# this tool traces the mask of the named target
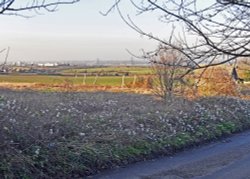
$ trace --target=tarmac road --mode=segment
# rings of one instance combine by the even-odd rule
[[[170,157],[164,157],[162,158],[130,165],[124,168],[120,168],[105,172],[90,178],[99,179],[167,179],[186,179],[190,178],[203,179],[250,179],[250,131],[247,132],[233,135],[232,137],[224,139],[218,142],[213,143],[205,146],[189,150],[179,153],[174,156]]]

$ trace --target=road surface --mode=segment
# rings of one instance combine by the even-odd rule
[[[232,137],[225,139],[215,143],[209,144],[205,146],[189,150],[179,153],[174,156],[170,157],[166,157],[149,161],[136,163],[128,166],[124,168],[120,168],[105,172],[90,178],[99,179],[186,179],[190,178],[201,179],[250,179],[250,131],[240,134],[233,135]]]

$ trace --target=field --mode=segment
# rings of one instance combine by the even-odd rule
[[[101,171],[123,165],[164,155],[172,154],[180,150],[209,141],[214,140],[229,134],[250,128],[250,103],[249,98],[250,90],[249,83],[238,85],[232,80],[227,70],[219,69],[208,71],[209,79],[204,78],[206,85],[202,86],[198,97],[192,98],[185,96],[173,97],[172,102],[164,102],[152,95],[134,94],[134,92],[145,93],[145,89],[150,89],[145,83],[150,75],[149,69],[144,67],[123,67],[116,69],[107,66],[106,68],[74,69],[63,71],[63,75],[54,75],[18,74],[0,75],[0,135],[0,178],[81,178],[96,174]],[[1,88],[23,89],[15,91]],[[138,92],[138,88],[144,90]],[[124,93],[113,93],[108,91]]]
[[[69,69],[61,71],[63,74],[67,74],[84,73],[104,73],[108,75],[114,75],[119,74],[121,75],[126,73],[130,75],[147,75],[152,74],[152,71],[150,67],[141,67],[139,66],[135,67],[131,66],[131,67],[126,66],[122,66],[110,67],[106,66],[108,67],[101,67],[85,68],[81,68]]]
[[[118,66],[116,67],[99,67],[77,68],[73,67],[69,69],[53,68],[48,68],[36,69],[39,70],[46,70],[49,74],[50,70],[58,72],[54,75],[49,75],[43,74],[43,75],[31,73],[16,73],[4,74],[0,75],[0,83],[9,83],[16,84],[16,82],[20,87],[22,83],[26,85],[29,84],[36,84],[43,85],[44,87],[48,86],[59,85],[85,85],[89,87],[92,86],[95,88],[96,86],[107,87],[125,87],[132,84],[135,80],[139,80],[140,76],[151,75],[152,73],[151,69],[148,67],[139,66],[135,67]]]
[[[0,84],[1,82],[14,83],[29,83],[48,84],[57,84],[70,83],[76,85],[80,85],[84,83],[84,77],[82,76],[77,77],[71,76],[67,76],[39,75],[25,75],[21,74],[23,75],[0,75]],[[99,76],[96,81],[95,85],[108,86],[121,86],[122,82],[122,77],[120,76]],[[95,81],[96,77],[94,76],[87,76],[86,79],[85,84],[88,85],[92,85]],[[129,83],[133,82],[133,77],[129,76],[125,77],[125,83]]]
[[[44,91],[102,91],[125,92],[147,93],[151,90],[146,88],[145,81],[147,77],[151,73],[151,69],[148,67],[132,67],[120,66],[118,67],[100,67],[78,68],[71,67],[66,69],[58,68],[38,68],[38,69],[33,68],[31,73],[27,67],[26,71],[25,73],[23,68],[18,69],[22,71],[22,73],[17,72],[13,73],[5,74],[0,74],[0,87],[2,88],[17,89],[21,90],[28,89]],[[48,75],[54,70],[55,74]],[[34,71],[38,71],[38,75]],[[45,74],[39,74],[41,72]]]
[[[0,102],[0,159],[0,178],[81,178],[85,176],[95,174],[102,170],[162,155],[170,154],[186,147],[199,144],[203,142],[215,139],[250,127],[250,101],[227,97],[217,97],[200,99],[191,101],[176,98],[173,104],[168,106],[150,95],[99,92],[93,93],[68,93],[21,91],[0,90],[1,97]]]
[[[115,91],[126,91],[143,93],[147,93],[153,90],[149,89],[156,83],[152,82],[150,88],[150,82],[146,81],[150,78],[154,78],[152,69],[148,66],[104,66],[102,67],[70,67],[64,68],[58,67],[48,68],[38,68],[37,70],[45,73],[43,75],[31,73],[11,73],[7,75],[0,75],[0,86],[5,87],[17,89],[25,89],[46,90],[55,91],[57,90],[64,91],[65,86],[67,89],[68,87],[73,91],[94,91],[98,90]],[[202,85],[201,96],[205,94],[216,94],[220,91],[219,95],[223,95],[223,93],[228,90],[221,90],[217,88],[212,91],[207,91],[208,87],[211,89],[211,86],[218,86],[219,83],[222,88],[231,89],[231,87],[225,85],[225,76],[230,82],[231,78],[230,73],[233,67],[227,66],[223,66],[215,76],[207,83],[208,80],[205,79],[206,85]],[[245,81],[249,79],[248,75],[247,70],[239,70],[239,76],[245,79]],[[215,74],[210,72],[214,69],[208,70],[206,76],[211,79],[211,74]],[[192,83],[194,77],[189,77],[188,81]],[[240,69],[247,69],[247,66],[241,66]],[[192,74],[198,76],[199,70]],[[49,75],[52,70],[56,73],[53,75]],[[224,79],[224,81],[219,81],[219,79]],[[37,69],[31,69],[35,72]]]

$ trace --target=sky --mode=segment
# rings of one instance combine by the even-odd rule
[[[102,16],[99,11],[106,11],[112,4],[115,0],[81,0],[81,2],[73,5],[60,6],[58,11],[51,13],[43,11],[43,15],[37,15],[31,18],[26,18],[15,16],[6,16],[0,15],[0,50],[9,46],[11,48],[9,57],[9,61],[59,61],[63,62],[96,60],[98,58],[101,60],[131,60],[131,55],[125,50],[127,49],[137,55],[141,55],[141,49],[152,50],[156,49],[157,43],[142,36],[130,28],[122,21],[117,12],[114,11],[107,16]],[[135,22],[144,29],[150,31],[155,31],[162,35],[168,34],[168,30],[164,29],[162,25],[158,22],[157,16],[150,15],[140,16],[135,18]],[[130,1],[123,1],[122,8],[123,12],[129,13],[134,11],[128,3]],[[5,58],[3,52],[0,56],[0,62]]]

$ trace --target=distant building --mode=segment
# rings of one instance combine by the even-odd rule
[[[58,63],[38,63],[37,65],[41,67],[54,67],[59,66]]]
[[[27,64],[26,63],[21,61],[16,61],[18,62],[11,63],[15,66],[26,66]]]

